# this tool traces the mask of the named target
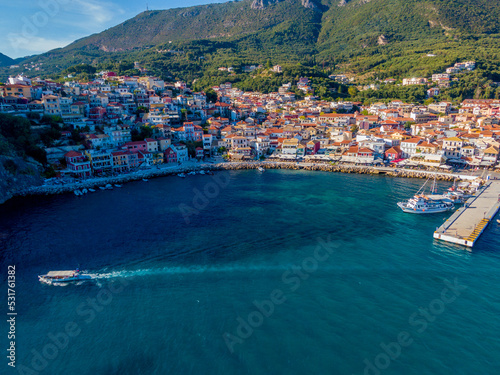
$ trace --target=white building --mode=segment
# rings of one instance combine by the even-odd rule
[[[404,158],[408,158],[416,154],[417,152],[417,145],[421,142],[421,138],[410,138],[412,139],[408,139],[401,142],[400,146],[402,153],[402,157]]]

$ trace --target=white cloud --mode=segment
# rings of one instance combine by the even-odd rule
[[[19,35],[11,34],[8,37],[12,50],[15,51],[15,55],[18,55],[20,51],[30,54],[42,53],[53,49],[63,47],[71,43],[73,40],[59,39],[60,40],[53,39],[49,39],[41,37],[36,36],[25,38]]]
[[[72,25],[94,31],[95,28],[104,26],[118,16],[122,15],[126,12],[118,5],[113,3],[93,0],[73,0],[64,6],[64,10],[76,15],[77,20],[76,22],[72,22]],[[71,20],[75,21],[75,19]]]
[[[69,44],[78,37],[86,36],[92,33],[99,32],[117,23],[126,14],[120,6],[109,1],[89,0],[37,0],[36,6],[26,7],[24,12],[16,13],[15,21],[12,25],[2,24],[0,28],[7,37],[0,40],[0,47],[3,53],[8,51],[13,56],[24,54],[42,53],[52,49],[62,47]]]

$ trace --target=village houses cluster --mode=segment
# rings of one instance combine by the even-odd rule
[[[298,89],[309,95],[303,100],[297,100],[290,84],[285,84],[274,93],[244,92],[227,83],[212,88],[217,94],[216,102],[208,102],[205,92],[194,92],[183,82],[167,83],[157,77],[145,76],[134,77],[120,76],[112,72],[102,72],[89,82],[70,81],[58,83],[45,79],[30,79],[23,76],[11,77],[8,83],[0,87],[0,112],[21,115],[35,113],[60,116],[66,125],[80,132],[84,142],[75,145],[70,142],[71,131],[62,131],[62,140],[58,145],[46,149],[48,161],[58,167],[60,172],[82,177],[112,173],[121,173],[158,164],[177,164],[195,158],[200,160],[218,155],[237,161],[267,157],[274,160],[339,162],[365,164],[394,164],[402,163],[428,167],[473,166],[498,167],[500,140],[500,100],[465,100],[457,108],[447,102],[433,103],[426,106],[398,101],[387,103],[376,103],[365,107],[361,103],[323,101],[313,96],[309,80],[304,77],[298,81]],[[132,132],[145,126],[152,130],[149,138],[132,141]],[[61,159],[65,159],[64,168],[57,165]]]
[[[441,89],[451,87],[453,83],[458,82],[459,78],[452,75],[466,71],[473,71],[476,67],[476,63],[473,61],[463,62],[455,63],[454,66],[447,68],[446,72],[433,74],[430,82],[427,78],[418,77],[406,78],[402,81],[403,86],[418,85],[425,85],[430,86],[427,91],[427,97],[430,98],[437,96],[441,93]],[[394,83],[395,79],[389,79],[384,81],[387,83]]]

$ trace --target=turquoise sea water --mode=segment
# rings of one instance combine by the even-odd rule
[[[412,215],[402,213],[395,203],[412,195],[424,181],[370,176],[297,171],[242,171],[220,173],[213,176],[168,177],[128,184],[121,188],[80,197],[71,195],[14,200],[0,207],[1,284],[6,286],[7,265],[16,265],[16,371],[1,363],[2,373],[58,374],[498,374],[500,354],[500,276],[500,226],[492,222],[472,251],[433,240],[432,233],[450,214]],[[80,285],[50,286],[40,284],[36,276],[50,270],[74,269],[78,264],[94,276],[94,280]],[[5,333],[1,342],[8,348]]]

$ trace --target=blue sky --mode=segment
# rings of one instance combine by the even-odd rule
[[[224,2],[228,0],[102,0],[0,0],[0,52],[13,58],[42,53],[52,49],[65,46],[77,39],[99,32],[116,25],[132,17],[145,10],[147,3],[150,10],[184,7],[203,4]]]

